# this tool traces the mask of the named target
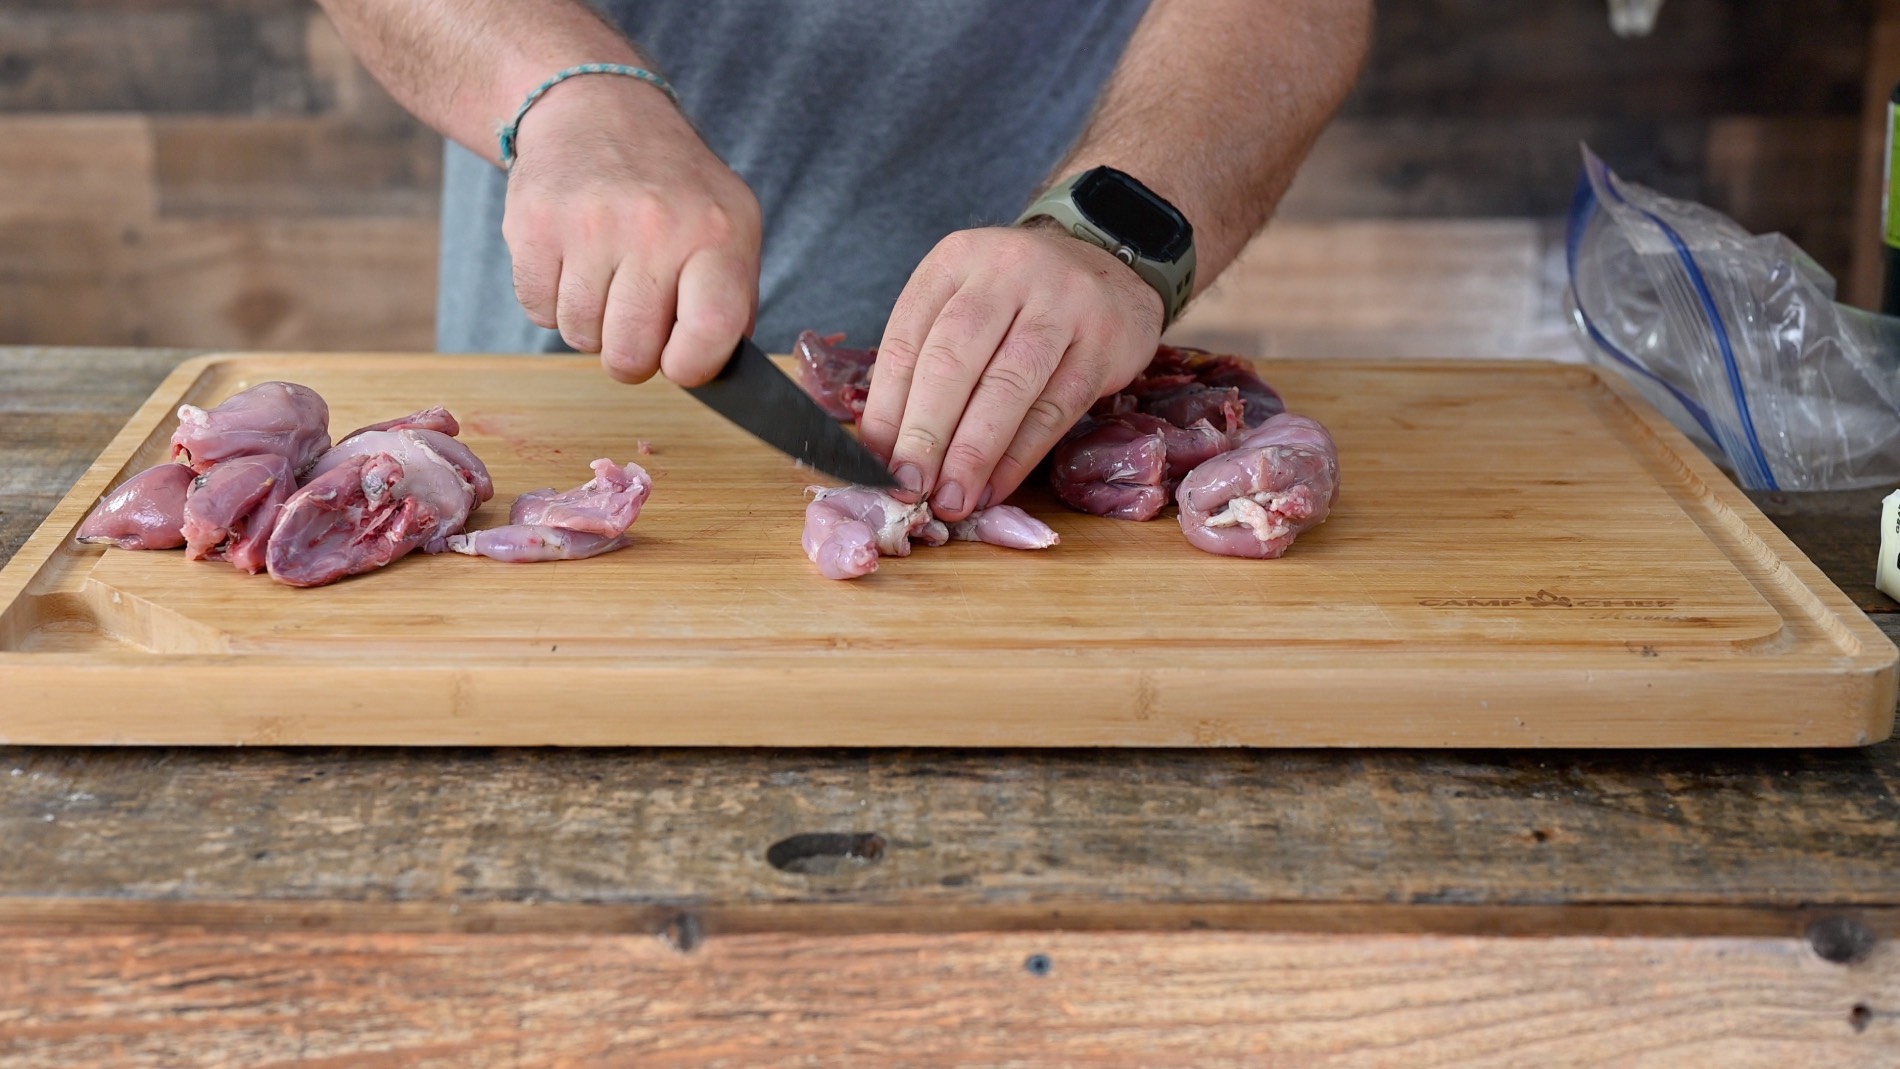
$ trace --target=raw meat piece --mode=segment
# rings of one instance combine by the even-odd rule
[[[1167,502],[1166,482],[1170,464],[1167,438],[1152,427],[1138,427],[1119,416],[1106,419],[1086,418],[1051,451],[1051,483],[1059,498],[1073,507],[1093,514],[1133,520],[1148,520],[1157,515]]]
[[[1309,418],[1282,413],[1244,436],[1234,449],[1200,465],[1185,478],[1176,493],[1181,527],[1192,545],[1212,553],[1255,558],[1279,558],[1301,533],[1324,520],[1337,499],[1339,482],[1337,450],[1325,428]]]
[[[338,445],[362,433],[373,431],[387,431],[407,429],[423,429],[435,431],[451,437],[459,434],[459,423],[445,407],[438,405],[404,416],[359,428],[336,439]]]
[[[355,457],[414,448],[418,444],[448,462],[465,479],[476,494],[478,504],[490,500],[494,493],[492,480],[483,462],[463,443],[441,432],[424,429],[393,431],[366,431],[353,435],[323,454],[304,477],[306,484]]]
[[[806,489],[816,494],[807,509],[802,541],[806,553],[827,579],[848,579],[875,572],[879,555],[908,556],[911,538],[921,534],[934,520],[926,503],[906,504],[877,489],[859,486],[831,488],[813,486]],[[925,536],[935,538],[935,530]]]
[[[1238,390],[1230,387],[1216,388],[1196,383],[1178,390],[1149,397],[1140,401],[1140,411],[1184,429],[1198,422],[1218,428],[1223,437],[1243,429],[1245,404]]]
[[[201,475],[218,462],[234,457],[273,454],[285,457],[299,476],[330,446],[327,403],[313,390],[297,384],[270,380],[241,391],[209,410],[186,404],[178,409],[180,424],[172,438],[172,459],[188,465]]]
[[[410,430],[361,434],[351,445],[373,438],[388,444],[388,450],[350,455],[330,464],[295,493],[282,509],[267,548],[267,568],[274,579],[296,587],[320,585],[383,566],[428,543],[459,533],[477,502],[477,490],[458,468],[432,446],[432,441],[455,441],[435,432]]]
[[[855,422],[863,413],[876,353],[876,349],[851,349],[838,345],[846,337],[843,333],[821,336],[810,329],[799,334],[794,347],[797,381],[831,416],[842,421]]]
[[[948,527],[949,537],[957,540],[977,541],[1009,548],[1026,549],[1043,549],[1059,544],[1059,537],[1054,530],[1016,506],[1000,505],[977,511]]]
[[[978,541],[1016,549],[1044,549],[1059,543],[1057,533],[1016,506],[1001,505],[977,511],[956,524],[947,524],[931,515],[927,503],[908,505],[872,487],[854,486],[837,489],[807,487],[817,495],[807,508],[803,540],[804,550],[825,578],[851,579],[877,571],[879,556],[908,556],[913,543],[930,547],[941,546],[952,540]]]
[[[652,490],[651,476],[635,463],[620,467],[604,457],[591,462],[595,477],[579,488],[561,493],[548,488],[519,496],[510,508],[510,525],[447,537],[446,548],[462,554],[485,556],[511,562],[530,562],[586,558],[622,548],[632,541],[627,533]]]
[[[1212,388],[1232,388],[1238,391],[1245,404],[1244,426],[1254,427],[1285,410],[1284,402],[1276,391],[1261,379],[1251,362],[1234,356],[1214,354],[1200,349],[1164,345],[1159,347],[1154,361],[1143,377],[1187,375],[1202,386]]]
[[[281,456],[270,454],[226,459],[195,480],[184,502],[182,529],[189,559],[224,560],[252,575],[266,567],[266,547],[280,508],[298,488],[289,460]]]
[[[127,550],[156,550],[178,548],[186,543],[182,531],[186,495],[195,477],[191,469],[182,464],[164,463],[144,470],[128,479],[104,497],[81,524],[74,536],[78,542],[93,544],[108,544]]]

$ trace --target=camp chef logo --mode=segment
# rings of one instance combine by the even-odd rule
[[[1679,599],[1669,598],[1570,597],[1540,589],[1531,595],[1507,597],[1473,597],[1421,598],[1418,602],[1421,606],[1439,608],[1665,608],[1676,605]]]

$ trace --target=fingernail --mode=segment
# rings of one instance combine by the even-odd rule
[[[919,493],[922,489],[922,478],[920,468],[913,463],[906,462],[898,467],[894,474],[895,479],[902,488],[911,493]]]
[[[961,509],[963,502],[963,491],[959,485],[953,482],[944,485],[937,490],[935,497],[936,503],[940,510],[948,512],[955,512]]]
[[[993,487],[986,485],[978,501],[977,507],[978,511],[989,507],[991,503],[993,494]]]

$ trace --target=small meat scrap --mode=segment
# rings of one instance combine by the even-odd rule
[[[879,556],[908,556],[914,543],[929,547],[941,546],[952,540],[977,541],[1015,549],[1044,549],[1060,542],[1056,532],[1017,507],[1004,505],[979,510],[953,525],[933,517],[927,503],[907,504],[879,489],[863,486],[828,488],[813,486],[806,489],[815,494],[807,509],[802,541],[807,556],[827,579],[851,579],[876,572]]]
[[[447,537],[445,548],[459,553],[518,563],[581,559],[623,548],[632,542],[628,532],[654,487],[650,475],[637,464],[618,465],[603,457],[591,462],[595,477],[577,489],[559,493],[551,488],[522,494],[511,506],[509,525]]]
[[[202,474],[219,462],[234,457],[273,454],[285,457],[300,476],[330,447],[327,403],[313,389],[294,383],[268,381],[243,390],[208,410],[187,403],[178,409],[180,424],[172,436],[172,459]]]
[[[1339,476],[1337,449],[1326,429],[1312,419],[1283,412],[1242,437],[1235,448],[1196,467],[1182,482],[1176,493],[1181,528],[1191,544],[1210,553],[1253,558],[1281,557],[1300,534],[1326,519],[1338,496]]]
[[[845,348],[840,344],[846,336],[841,333],[822,336],[811,330],[805,330],[797,338],[794,347],[797,382],[828,414],[841,421],[854,422],[863,415],[877,350]]]
[[[476,485],[431,443],[456,441],[426,429],[364,433],[343,448],[361,447],[366,439],[383,448],[343,453],[340,462],[329,461],[284,504],[269,541],[266,560],[270,577],[291,586],[317,586],[385,566],[423,545],[459,533],[478,501]]]
[[[437,405],[400,417],[362,427],[336,439],[338,445],[362,433],[373,431],[390,431],[408,429],[430,430],[452,437],[459,434],[459,422],[445,407]]]
[[[187,544],[182,530],[186,497],[196,474],[183,464],[163,463],[137,473],[106,495],[94,508],[78,528],[74,538],[81,543],[110,545],[127,550],[159,550],[176,548]]]
[[[288,459],[274,454],[229,458],[195,479],[184,502],[182,530],[189,559],[224,560],[252,575],[266,568],[266,548],[280,509],[298,487]]]
[[[975,511],[961,521],[948,525],[948,535],[952,540],[977,541],[1008,548],[1035,550],[1052,547],[1060,543],[1059,535],[1052,528],[1015,506],[1000,505]]]

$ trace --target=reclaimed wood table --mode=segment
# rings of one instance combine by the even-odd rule
[[[1900,1066],[1900,741],[1855,750],[1698,752],[241,749],[0,748],[0,1065],[699,1066],[1790,1066]],[[0,349],[0,561],[13,553],[138,403],[186,353],[148,350]],[[1879,494],[1756,495],[1757,503],[1891,635],[1900,635],[1900,607],[1871,588]]]

